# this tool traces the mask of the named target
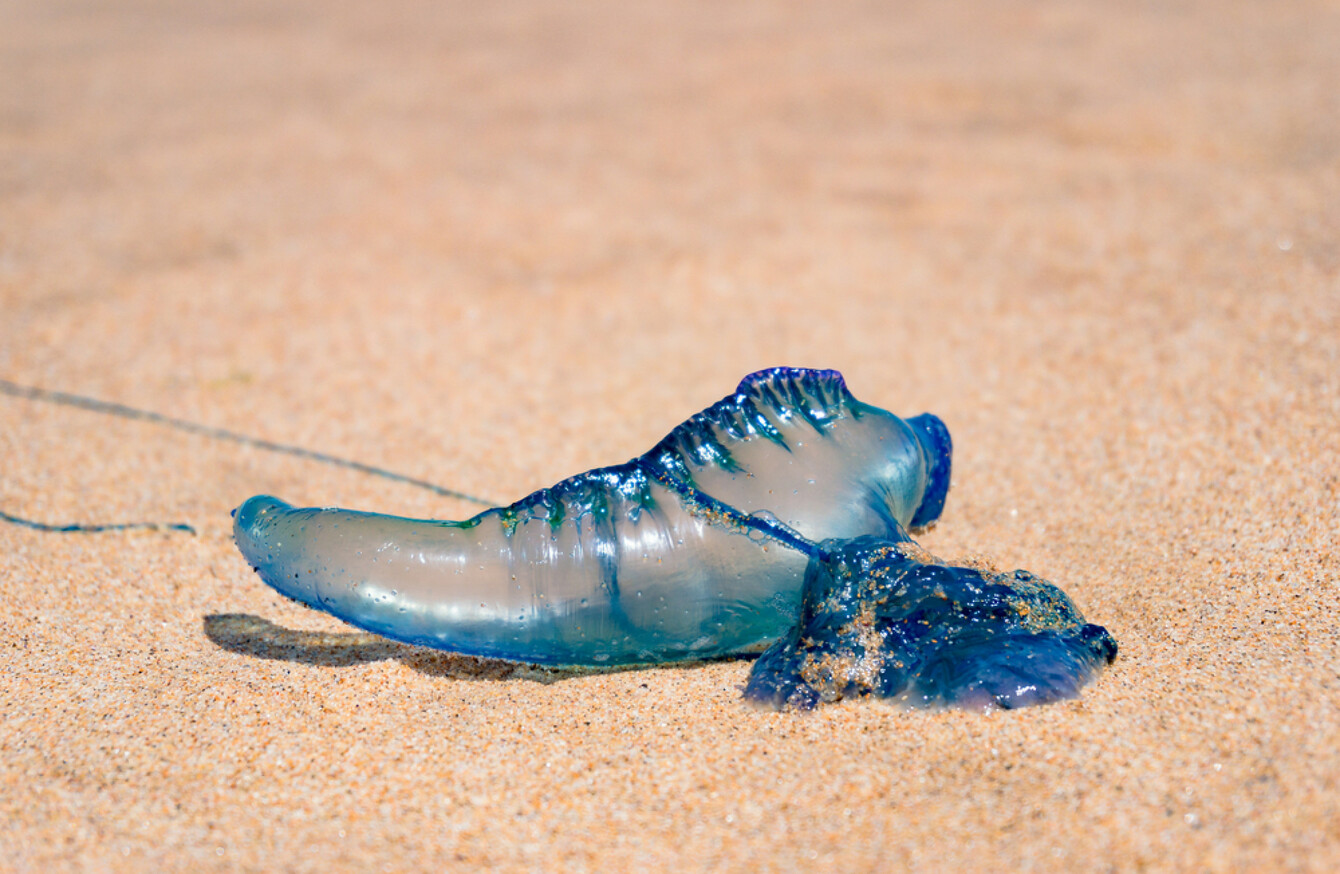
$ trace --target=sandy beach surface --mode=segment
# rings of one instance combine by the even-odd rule
[[[622,871],[1337,871],[1340,859],[1340,9],[1334,2],[674,3],[0,2],[0,380],[93,397],[377,465],[504,503],[590,467],[629,459],[758,368],[785,364],[841,369],[857,397],[904,415],[935,411],[956,439],[954,483],[942,522],[920,542],[946,559],[980,556],[1054,580],[1121,643],[1119,660],[1074,702],[1012,712],[913,712],[852,700],[805,715],[754,711],[739,700],[749,661],[585,675],[477,660],[387,642],[280,599],[248,569],[232,544],[229,511],[252,494],[423,517],[464,518],[477,506],[346,469],[39,400],[0,394],[0,512],[48,523],[184,522],[196,530],[56,534],[0,523],[0,869],[19,871]]]

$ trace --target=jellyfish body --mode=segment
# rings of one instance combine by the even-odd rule
[[[468,654],[553,665],[605,665],[668,662],[760,650],[785,635],[799,617],[801,588],[819,541],[874,536],[893,542],[906,541],[906,529],[935,522],[943,507],[950,476],[952,446],[943,422],[928,414],[905,420],[853,398],[838,372],[782,368],[749,375],[731,395],[681,424],[649,452],[621,465],[591,471],[464,521],[417,520],[337,509],[295,508],[269,496],[252,497],[234,512],[234,536],[243,554],[265,582],[286,596],[392,639]]]

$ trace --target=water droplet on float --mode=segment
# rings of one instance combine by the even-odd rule
[[[767,510],[760,510],[750,514],[750,519],[769,525],[777,525],[781,522],[776,515]],[[767,538],[768,534],[766,530],[752,527],[747,532],[747,536],[752,540],[756,542],[760,542]]]

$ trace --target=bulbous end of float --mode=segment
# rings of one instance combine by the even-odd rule
[[[256,570],[265,582],[287,596],[308,602],[301,594],[293,591],[294,585],[280,585],[280,565],[291,556],[294,544],[284,544],[282,532],[285,527],[285,514],[292,509],[291,505],[269,495],[257,495],[247,500],[233,512],[233,532],[236,545],[249,565]]]
[[[952,462],[952,441],[945,423],[935,415],[928,413],[906,419],[906,423],[911,427],[920,443],[927,464],[927,484],[921,503],[909,524],[909,528],[922,528],[938,520],[942,513],[950,485]]]

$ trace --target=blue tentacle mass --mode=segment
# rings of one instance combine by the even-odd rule
[[[995,706],[1010,709],[1078,696],[1079,688],[1116,657],[1116,643],[1103,627],[1085,623],[1079,611],[1061,589],[1022,570],[1004,573],[944,565],[912,543],[865,537],[825,543],[826,557],[810,562],[804,585],[802,618],[754,665],[744,697],[772,707],[809,709],[821,702],[866,695],[889,698],[914,708],[950,705],[965,707]]]
[[[928,414],[905,420],[854,399],[838,372],[781,368],[748,375],[731,395],[683,423],[647,453],[620,465],[590,471],[464,521],[416,520],[336,509],[296,509],[270,496],[254,496],[235,511],[234,535],[243,554],[267,584],[289,597],[389,638],[469,654],[554,665],[618,665],[697,659],[774,647],[756,666],[749,697],[780,706],[808,706],[846,694],[895,694],[885,685],[819,681],[808,655],[777,655],[779,646],[801,646],[794,629],[814,613],[811,596],[855,544],[911,545],[905,530],[933,523],[941,513],[950,482],[951,442],[942,421]],[[832,622],[836,648],[850,623]],[[1073,694],[1094,669],[1065,687]]]

